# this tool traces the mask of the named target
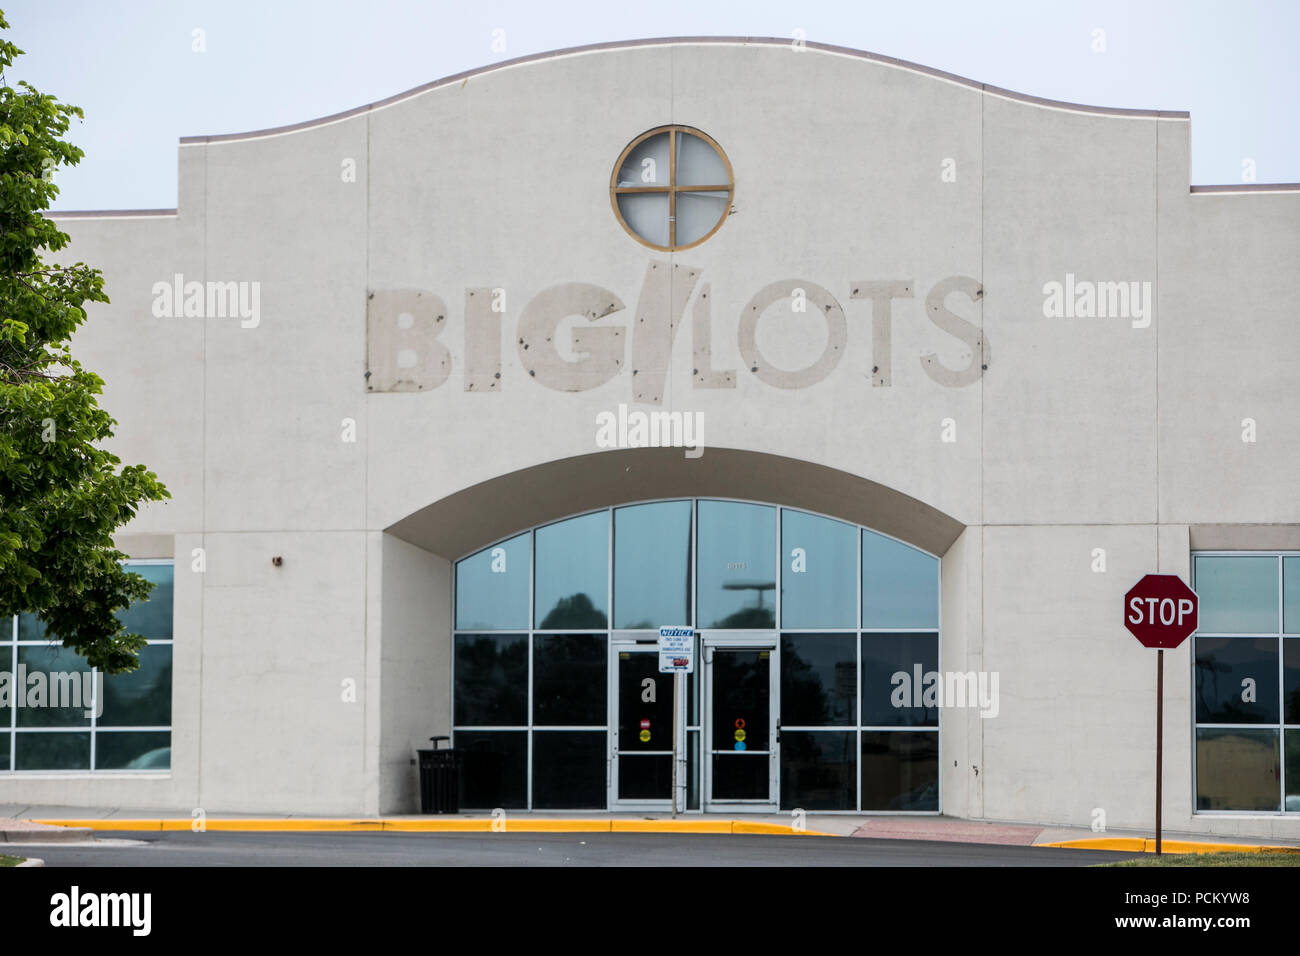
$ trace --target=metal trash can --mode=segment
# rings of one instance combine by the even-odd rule
[[[435,749],[418,751],[420,784],[421,813],[458,813],[461,762],[459,752],[450,747],[450,736],[435,736],[430,738]],[[439,741],[446,741],[448,746],[439,749]]]

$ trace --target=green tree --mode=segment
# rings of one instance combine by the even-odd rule
[[[96,404],[104,382],[72,358],[69,339],[86,317],[85,302],[108,302],[101,272],[80,262],[67,267],[43,262],[42,251],[58,252],[70,238],[41,214],[59,192],[52,178],[57,167],[77,165],[84,152],[63,140],[72,116],[83,117],[81,109],[63,104],[22,82],[9,87],[4,73],[22,51],[0,35],[0,618],[27,611],[44,621],[48,633],[109,674],[135,669],[144,637],[125,632],[115,613],[150,594],[151,583],[119,564],[127,556],[113,547],[112,532],[133,517],[140,503],[171,497],[154,473],[139,465],[118,468],[121,460],[101,447],[117,422]],[[0,11],[0,30],[10,28]]]

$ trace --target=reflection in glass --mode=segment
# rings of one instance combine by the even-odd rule
[[[20,675],[26,678],[25,706],[17,709],[17,727],[89,727],[94,697],[94,682],[91,669],[86,659],[61,645],[18,646],[17,651],[19,673],[14,675],[15,686]]]
[[[1300,730],[1288,729],[1285,733],[1286,794],[1284,808],[1288,812],[1300,811]]]
[[[699,592],[699,626],[707,628],[770,628],[775,625],[775,508],[736,502],[700,501],[697,537],[699,551],[697,577]]]
[[[456,634],[454,669],[455,721],[456,725],[506,726],[526,724],[527,718],[528,636],[524,635]]]
[[[857,666],[855,635],[809,634],[788,634],[781,637],[781,726],[812,726],[854,724],[856,720]]]
[[[619,758],[618,779],[619,799],[660,800],[671,800],[671,755],[620,754]]]
[[[862,627],[867,628],[884,628],[901,627],[938,628],[938,559],[885,536],[864,530],[862,548]]]
[[[31,614],[27,613],[19,613],[17,617],[17,640],[24,641],[49,639],[44,623]],[[3,635],[3,640],[8,640],[9,634],[7,628],[9,623],[6,619],[6,628]]]
[[[598,732],[580,731],[538,731],[533,734],[533,809],[603,809],[606,804],[606,734],[604,730]]]
[[[19,732],[15,737],[14,769],[18,771],[31,770],[90,770],[90,746],[91,734],[87,732],[77,733]]]
[[[173,585],[174,569],[172,565],[141,565],[129,564],[126,570],[142,576],[155,584],[146,601],[134,603],[128,608],[118,612],[117,617],[125,624],[126,632],[139,634],[150,640],[171,640],[173,635]]]
[[[672,501],[619,508],[614,511],[614,605],[615,627],[621,629],[653,629],[663,625],[689,624],[691,502]]]
[[[607,719],[606,663],[608,655],[606,635],[578,634],[574,635],[536,635],[534,639],[533,672],[534,687],[533,700],[535,725],[573,726],[590,725],[604,726]]]
[[[837,731],[783,731],[781,735],[781,807],[786,810],[798,808],[809,810],[856,810],[856,733]]]
[[[164,771],[170,769],[171,761],[170,732],[97,732],[95,736],[95,769]]]
[[[770,800],[768,756],[756,757],[740,754],[714,754],[713,759],[712,795],[714,800]]]
[[[139,654],[140,666],[133,672],[103,676],[104,705],[102,714],[97,720],[98,726],[168,726],[171,722],[171,701],[173,645],[147,645]]]
[[[938,732],[862,732],[861,759],[862,811],[937,811],[939,807],[938,786]]]
[[[1249,633],[1274,632],[1278,630],[1278,564],[1276,557],[1256,556],[1196,556],[1195,561],[1195,590],[1199,598],[1199,632],[1204,633]]]
[[[525,533],[514,538],[485,549],[458,562],[456,577],[456,629],[479,629],[494,630],[527,628],[529,623],[528,601],[529,591],[529,534]]]
[[[853,627],[857,611],[856,566],[857,529],[846,523],[786,509],[782,513],[782,626],[788,628],[816,628]]]
[[[1195,641],[1196,719],[1198,723],[1278,723],[1278,638],[1214,638],[1196,637]]]
[[[618,664],[619,751],[624,752],[671,751],[672,708],[671,676],[658,674],[658,653],[650,650],[643,652],[620,652]],[[646,680],[654,681],[656,687],[665,686],[666,693],[646,694]]]
[[[1300,638],[1288,638],[1283,640],[1284,699],[1285,723],[1300,724]]]
[[[1284,602],[1284,630],[1289,633],[1300,634],[1300,556],[1283,557]]]
[[[541,629],[602,629],[607,627],[608,555],[608,512],[603,511],[559,522],[536,530],[535,544],[535,598],[537,627]]]
[[[1197,728],[1196,734],[1197,810],[1279,811],[1279,743],[1277,730],[1221,728]]]
[[[713,653],[712,682],[712,749],[741,752],[767,751],[770,741],[770,652],[762,650],[716,648]]]
[[[701,775],[700,752],[700,740],[701,736],[699,731],[688,731],[687,736],[687,810],[696,810],[700,809],[700,781]]]
[[[461,756],[461,766],[459,804],[462,810],[520,809],[527,807],[527,731],[498,732],[457,730],[454,734],[454,745]]]
[[[943,679],[938,669],[938,634],[888,634],[872,633],[862,635],[862,726],[938,726],[938,705],[943,688],[938,687],[938,681]],[[973,688],[966,681],[961,689],[968,701]],[[973,691],[978,700],[978,683]]]

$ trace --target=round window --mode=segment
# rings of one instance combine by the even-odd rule
[[[617,159],[611,180],[611,204],[620,223],[638,242],[661,251],[685,249],[700,244],[719,229],[730,210],[734,189],[731,165],[717,143],[701,131],[682,126],[665,126],[648,131],[631,142]]]

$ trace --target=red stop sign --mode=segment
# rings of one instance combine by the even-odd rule
[[[1124,601],[1124,622],[1129,631],[1146,647],[1164,649],[1177,648],[1198,626],[1199,603],[1197,596],[1176,574],[1147,574],[1126,593]]]

